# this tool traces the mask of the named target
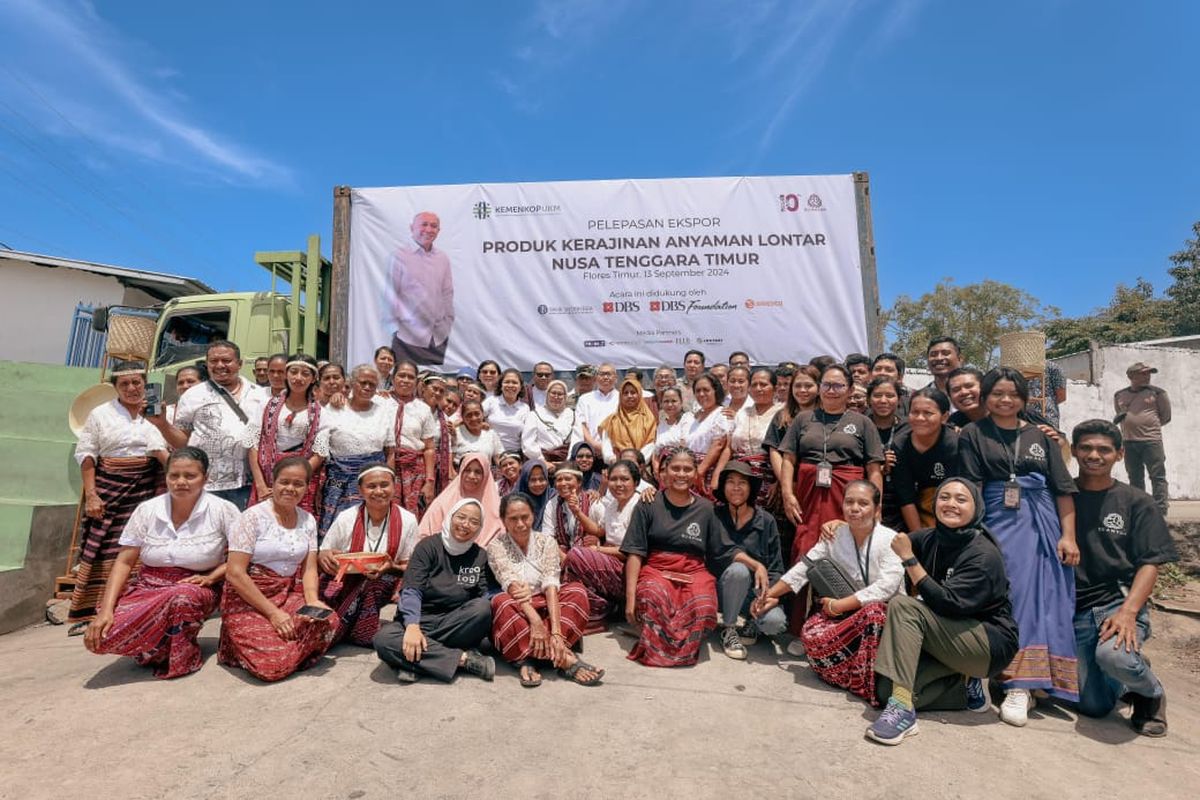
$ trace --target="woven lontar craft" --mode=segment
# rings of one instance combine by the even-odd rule
[[[111,357],[133,360],[147,360],[151,354],[156,328],[156,320],[148,317],[127,315],[109,317],[108,334],[105,348],[107,353]]]
[[[1023,332],[1003,334],[999,337],[1000,353],[1000,365],[1013,368],[1023,373],[1033,373],[1040,374],[1044,372],[1046,363],[1045,350],[1046,335],[1041,331],[1023,331]]]

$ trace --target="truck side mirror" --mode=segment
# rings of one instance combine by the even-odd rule
[[[101,333],[107,331],[108,323],[108,315],[109,309],[106,307],[98,307],[93,310],[91,320],[91,326],[94,331]]]

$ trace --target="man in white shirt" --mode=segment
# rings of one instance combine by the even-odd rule
[[[248,424],[260,422],[264,407],[270,398],[268,389],[258,386],[241,375],[242,361],[238,345],[221,339],[208,345],[206,358],[209,380],[191,387],[178,401],[173,424],[167,422],[165,416],[147,417],[171,447],[194,446],[206,451],[210,461],[206,490],[233,503],[242,511],[249,502],[251,474],[247,464],[246,429]]]
[[[600,365],[596,375],[596,389],[578,398],[576,408],[577,430],[579,436],[591,446],[596,454],[602,453],[599,430],[599,425],[609,416],[617,410],[619,403],[619,393],[616,389],[617,370],[610,362]]]
[[[526,393],[526,399],[531,409],[535,409],[546,404],[546,391],[549,384],[554,377],[554,371],[552,365],[543,361],[534,365],[532,373],[533,380]]]
[[[447,344],[454,319],[453,286],[450,261],[445,252],[433,246],[440,232],[440,219],[434,214],[424,210],[415,216],[411,225],[412,241],[401,246],[394,255],[391,267],[391,278],[394,291],[393,310],[397,325],[392,345],[398,359],[409,359],[420,365],[439,365],[444,363]]]

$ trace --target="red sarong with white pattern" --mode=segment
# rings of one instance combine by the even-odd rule
[[[642,626],[640,638],[627,657],[648,666],[669,667],[693,665],[697,662],[701,645],[706,636],[717,626],[717,593],[715,579],[708,571],[703,558],[696,555],[661,551],[652,553],[641,567],[636,588],[636,611]],[[689,584],[671,580],[663,573],[672,573],[688,576]]]
[[[494,595],[491,602],[493,615],[492,634],[492,643],[505,660],[515,664],[532,658],[531,631],[529,621],[521,609],[521,605],[506,592]],[[576,644],[583,635],[587,622],[589,604],[586,590],[581,584],[573,582],[563,583],[558,592],[559,614],[562,635],[568,648]],[[535,594],[532,599],[533,605],[549,630],[549,609],[543,594]]]

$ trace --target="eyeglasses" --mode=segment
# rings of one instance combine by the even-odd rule
[[[553,377],[553,372],[535,372],[533,376],[540,378],[548,378]]]
[[[819,387],[824,391],[838,393],[846,391],[848,388],[848,384],[822,382]]]

